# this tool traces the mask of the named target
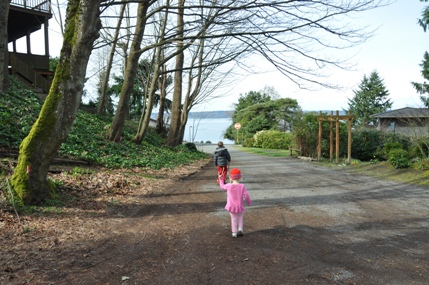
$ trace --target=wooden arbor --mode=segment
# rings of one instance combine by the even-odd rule
[[[319,122],[318,145],[318,161],[320,161],[321,157],[322,133],[322,125],[324,121],[328,121],[330,124],[330,161],[332,161],[333,152],[334,144],[333,146],[334,141],[333,134],[333,127],[334,121],[336,124],[336,136],[335,140],[336,160],[337,165],[339,162],[339,135],[340,127],[339,120],[347,120],[348,122],[348,163],[352,162],[351,161],[351,144],[352,140],[351,131],[352,122],[355,116],[347,115],[339,115],[339,111],[337,110],[335,115],[333,115],[333,111],[331,111],[330,115],[326,116],[327,115],[322,115],[322,111],[320,111],[320,115],[317,117]]]

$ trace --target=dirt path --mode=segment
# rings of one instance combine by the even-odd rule
[[[245,237],[234,239],[230,236],[229,214],[224,210],[225,193],[219,190],[216,181],[216,170],[211,164],[168,189],[164,195],[136,196],[132,202],[110,207],[108,218],[82,220],[76,217],[76,224],[92,222],[93,238],[45,248],[36,252],[30,251],[23,245],[5,253],[22,257],[21,268],[2,268],[0,274],[8,272],[9,279],[0,279],[0,284],[366,284],[429,284],[429,190],[393,183],[322,167],[317,164],[290,158],[268,158],[246,153],[233,146],[227,146],[233,159],[232,166],[240,168],[254,205],[245,213]],[[215,146],[203,146],[211,153]],[[20,272],[26,279],[18,278]]]

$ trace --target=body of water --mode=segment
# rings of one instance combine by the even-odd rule
[[[190,118],[187,123],[184,138],[184,140],[188,141],[199,142],[205,142],[209,141],[215,144],[220,140],[224,142],[224,144],[234,144],[234,141],[229,140],[222,138],[226,130],[232,123],[231,118],[206,118],[202,119],[194,118]]]

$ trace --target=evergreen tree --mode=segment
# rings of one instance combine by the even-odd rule
[[[419,83],[413,82],[412,83],[413,86],[420,95],[420,98],[424,105],[429,108],[429,82],[424,81],[423,83]],[[421,73],[424,79],[429,80],[429,53],[425,52],[423,61],[420,65],[422,69]]]
[[[241,127],[240,131],[243,138],[251,138],[257,132],[263,130],[281,130],[285,131],[290,130],[294,116],[297,110],[300,109],[296,100],[289,98],[283,98],[272,100],[272,96],[262,91],[260,92],[250,91],[244,95],[240,95],[238,102],[235,106],[236,108],[232,117],[232,125],[229,126],[224,135],[225,138],[232,140],[236,140],[236,131],[234,127],[234,123],[240,123]],[[270,92],[275,92],[274,88]]]
[[[271,96],[264,92],[250,91],[244,94],[240,94],[240,96],[238,100],[238,102],[235,106],[235,111],[237,112],[247,107],[257,104],[268,102],[271,100]]]
[[[420,95],[420,98],[424,105],[429,108],[429,83],[425,81],[423,83],[419,83],[413,82],[411,83],[416,90]],[[429,80],[429,55],[427,51],[426,51],[424,55],[424,59],[420,65],[422,69],[421,73],[424,79]],[[423,10],[422,15],[422,19],[419,19],[419,24],[423,29],[426,32],[428,28],[429,24],[429,6],[428,6]],[[421,0],[427,2],[429,1],[427,0]]]
[[[370,74],[369,78],[365,75],[359,86],[359,90],[353,91],[355,96],[347,101],[349,106],[348,111],[355,116],[354,125],[364,127],[375,127],[376,125],[377,119],[371,117],[371,115],[384,112],[392,107],[392,102],[387,98],[389,93],[384,85],[383,80],[379,77],[378,72],[374,71]]]

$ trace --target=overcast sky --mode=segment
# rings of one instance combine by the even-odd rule
[[[424,52],[429,50],[429,32],[425,33],[417,23],[425,6],[429,5],[418,0],[399,0],[393,4],[365,13],[361,20],[372,28],[380,27],[376,32],[374,37],[362,45],[350,51],[350,56],[354,55],[353,61],[357,64],[353,71],[338,71],[332,74],[334,81],[342,83],[345,87],[342,91],[328,90],[307,91],[301,90],[289,83],[285,77],[278,72],[249,76],[244,80],[236,85],[228,97],[216,100],[205,106],[205,110],[216,110],[226,108],[233,109],[232,103],[236,103],[240,93],[245,93],[251,90],[256,91],[263,89],[264,85],[272,86],[280,93],[281,97],[287,97],[297,99],[302,109],[315,111],[324,110],[337,110],[348,109],[348,99],[354,96],[353,90],[357,90],[360,83],[365,75],[369,76],[372,71],[376,70],[383,81],[390,94],[389,98],[393,101],[393,109],[405,107],[423,107],[418,95],[409,82],[423,82],[419,65],[422,61]]]
[[[422,61],[424,52],[429,50],[429,32],[425,33],[417,23],[425,6],[429,5],[419,0],[397,0],[394,4],[367,12],[360,18],[361,23],[369,25],[371,29],[379,27],[374,36],[362,45],[350,50],[350,56],[354,56],[352,61],[356,63],[354,71],[340,71],[330,72],[332,81],[340,83],[346,88],[340,91],[322,89],[313,91],[300,90],[296,85],[292,84],[279,72],[274,71],[263,74],[251,75],[242,80],[238,80],[223,97],[212,101],[205,105],[199,106],[198,110],[234,110],[233,104],[237,102],[239,95],[251,91],[260,91],[266,86],[273,86],[281,97],[287,97],[296,99],[303,110],[337,110],[348,109],[348,99],[354,96],[353,90],[357,90],[357,86],[362,80],[364,75],[369,76],[372,71],[376,70],[383,81],[390,94],[389,98],[393,101],[393,109],[405,107],[423,107],[419,97],[409,82],[423,82],[419,65]],[[50,55],[59,56],[62,40],[53,18],[50,22]],[[44,39],[35,32],[32,36],[32,42]],[[267,69],[271,68],[267,64]]]

